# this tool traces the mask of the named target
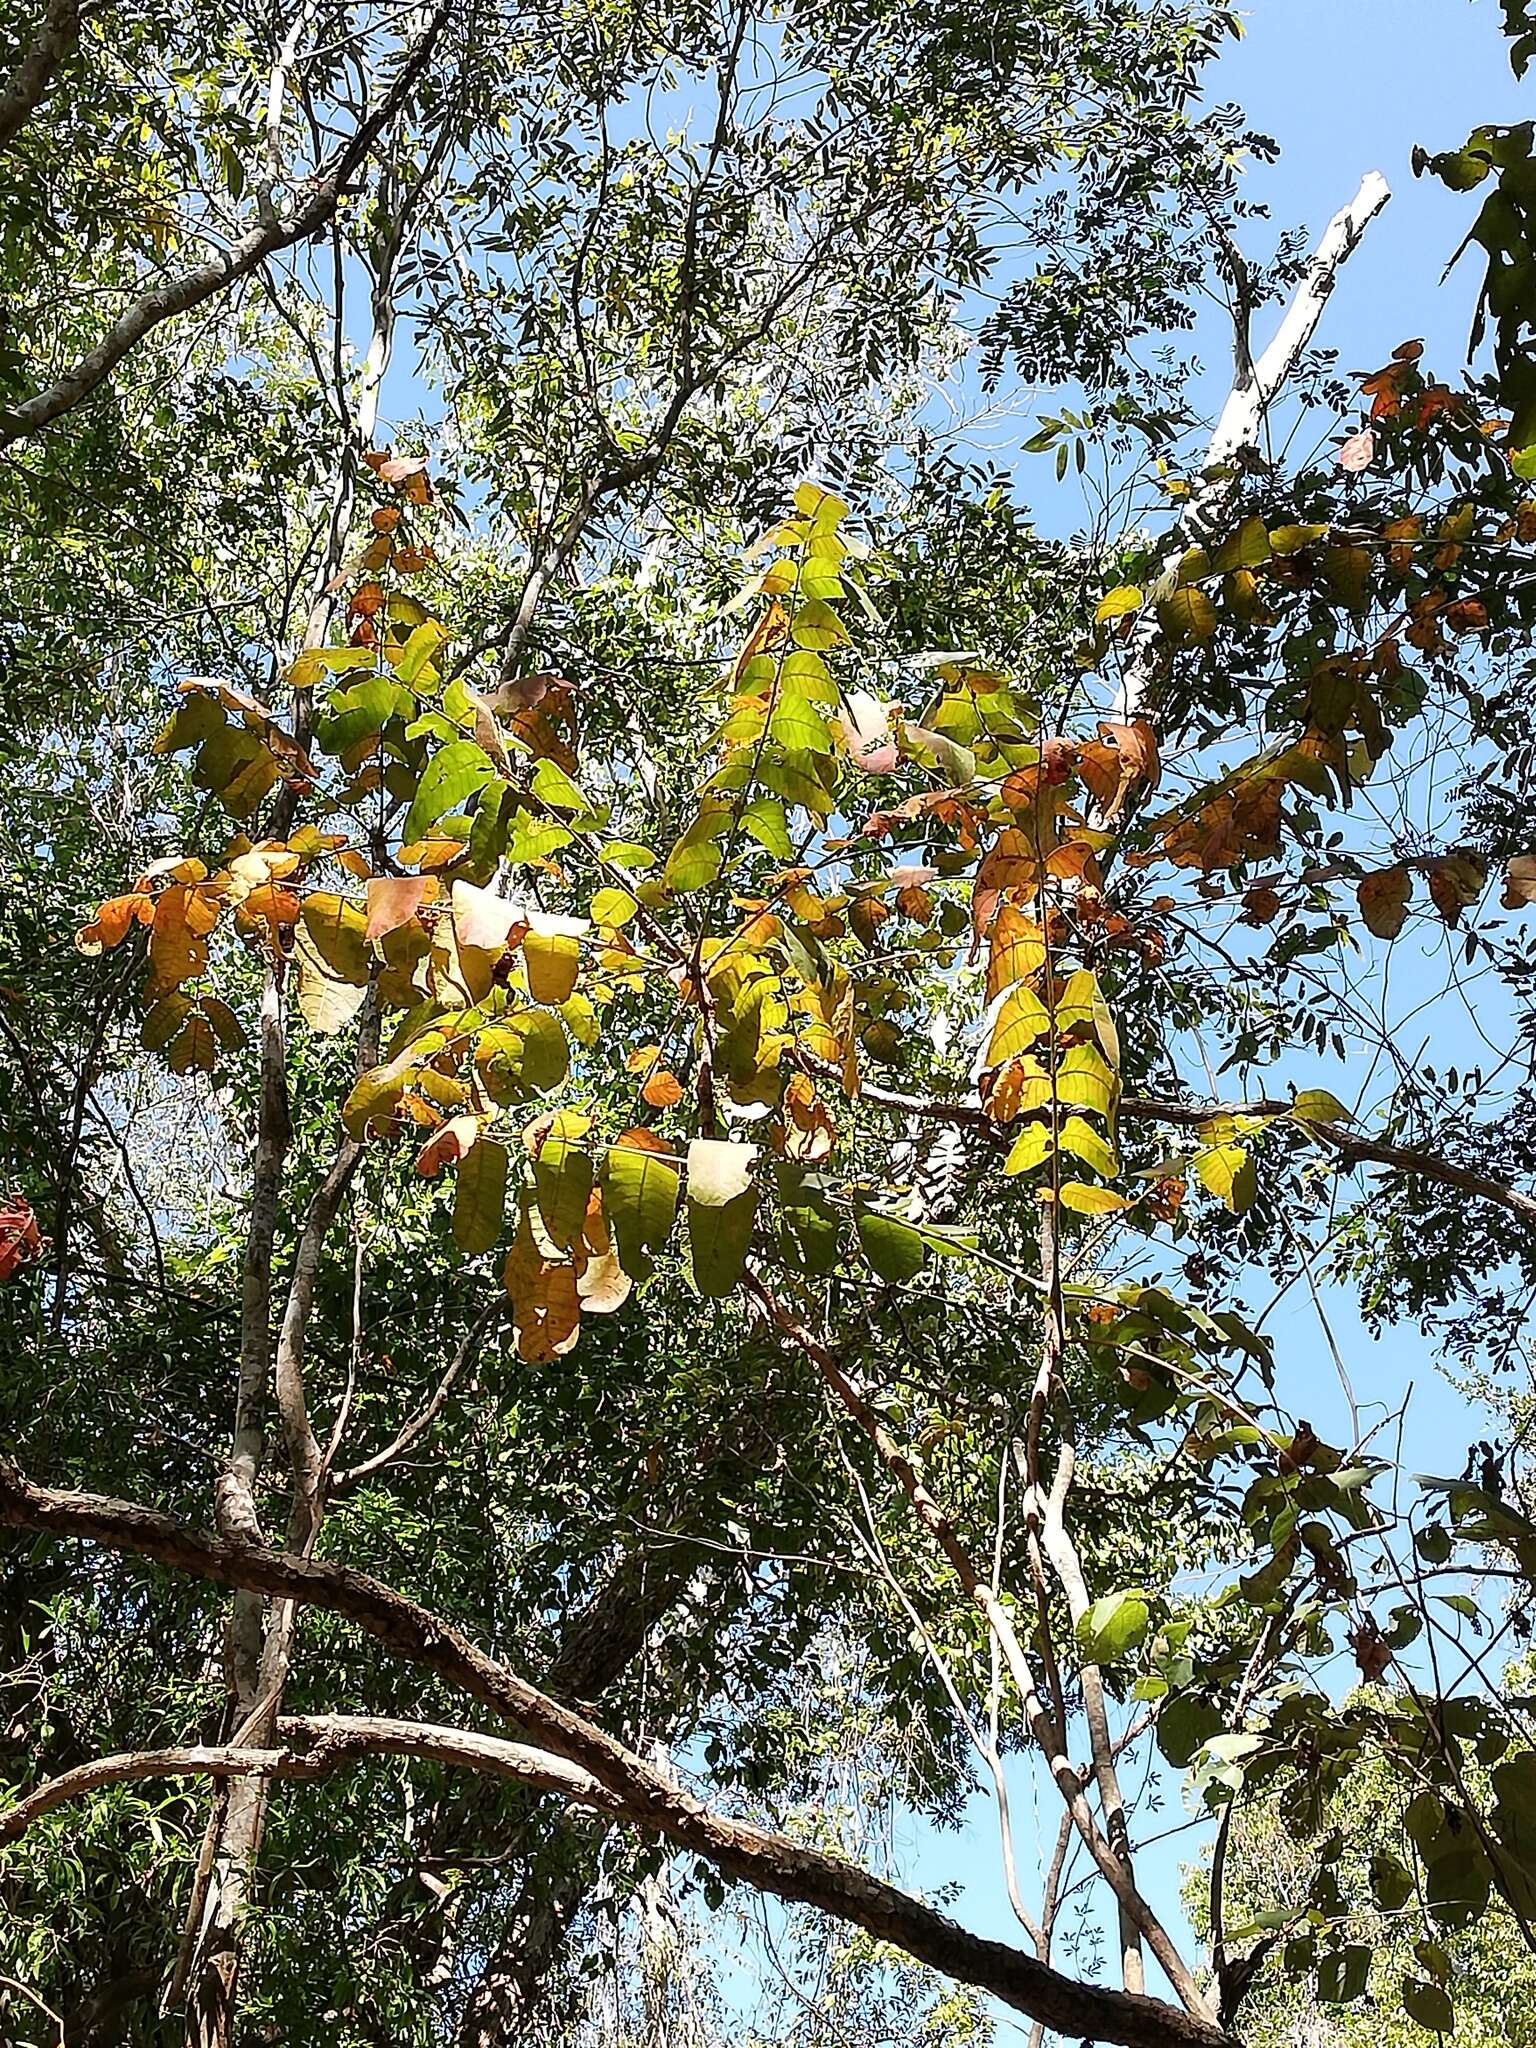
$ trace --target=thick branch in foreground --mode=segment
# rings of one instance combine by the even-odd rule
[[[579,1804],[614,1813],[623,1811],[620,1802],[588,1773],[543,1750],[470,1731],[417,1722],[337,1715],[282,1717],[277,1725],[282,1746],[268,1749],[229,1745],[201,1745],[123,1752],[89,1761],[39,1785],[0,1817],[0,1848],[17,1841],[46,1814],[112,1785],[189,1776],[315,1778],[378,1756],[395,1755],[460,1767],[518,1781]]]
[[[0,1524],[103,1545],[215,1583],[326,1609],[353,1623],[407,1662],[429,1669],[450,1685],[514,1724],[554,1755],[590,1774],[632,1820],[758,1891],[815,1908],[866,1931],[958,1981],[974,1985],[1062,2034],[1133,2048],[1232,2048],[1232,2036],[1158,2000],[1083,1984],[1001,1943],[972,1934],[907,1893],[825,1852],[712,1812],[695,1796],[600,1729],[476,1647],[446,1620],[364,1574],[334,1563],[300,1559],[214,1537],[133,1502],[40,1486],[0,1459]]]
[[[38,432],[74,409],[95,391],[142,340],[159,326],[216,296],[278,254],[323,228],[335,212],[349,182],[377,140],[399,114],[417,82],[451,13],[451,0],[440,0],[422,35],[406,57],[391,87],[326,169],[306,180],[299,188],[298,202],[288,219],[263,222],[208,261],[143,294],[122,313],[101,342],[47,388],[0,415],[0,449]]]

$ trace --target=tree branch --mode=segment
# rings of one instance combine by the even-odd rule
[[[1305,1132],[1335,1152],[1346,1167],[1372,1163],[1438,1183],[1495,1203],[1525,1222],[1536,1226],[1536,1196],[1420,1147],[1398,1144],[1357,1133],[1337,1124],[1307,1118]],[[1128,1095],[1119,1104],[1119,1116],[1134,1121],[1153,1121],[1194,1130],[1216,1118],[1250,1116],[1276,1118],[1292,1116],[1294,1104],[1289,1098],[1262,1098],[1190,1103]],[[910,1095],[865,1083],[860,1092],[864,1098],[902,1114],[967,1129],[994,1129],[1002,1137],[978,1098],[948,1099]]]
[[[811,1361],[837,1400],[864,1433],[888,1473],[904,1493],[916,1517],[949,1564],[965,1592],[987,1622],[1020,1695],[1030,1733],[1091,1856],[1135,1927],[1141,1932],[1192,2018],[1203,2024],[1209,2008],[1190,1971],[1121,1857],[1106,1841],[1094,1821],[1079,1775],[1066,1753],[1065,1732],[1058,1717],[1041,1697],[1007,1607],[977,1570],[957,1529],[869,1402],[850,1381],[828,1348],[798,1324],[755,1277],[747,1286],[773,1326]]]
[[[0,151],[8,147],[46,94],[57,70],[73,53],[78,43],[81,20],[80,0],[51,0],[34,36],[0,90]]]
[[[547,1752],[508,1740],[433,1724],[337,1715],[284,1717],[277,1724],[283,1746],[265,1749],[231,1745],[204,1745],[124,1752],[92,1760],[42,1783],[0,1817],[0,1848],[15,1842],[48,1813],[111,1785],[185,1776],[314,1778],[375,1756],[394,1755],[459,1766],[520,1781],[584,1805],[615,1813],[623,1811],[620,1802],[589,1774]]]
[[[873,1934],[959,1981],[971,1983],[1060,2032],[1129,2048],[1235,2048],[1220,2028],[1157,2000],[1080,1983],[1003,1944],[971,1934],[908,1893],[825,1852],[713,1812],[688,1791],[597,1727],[473,1645],[450,1622],[376,1580],[334,1562],[299,1559],[212,1536],[133,1502],[39,1486],[0,1458],[0,1524],[99,1543],[214,1583],[325,1608],[358,1626],[403,1660],[433,1671],[447,1683],[524,1729],[563,1761],[580,1767],[623,1805],[626,1817],[759,1891],[813,1907]]]
[[[1189,541],[1206,536],[1232,494],[1235,458],[1260,446],[1268,412],[1311,341],[1341,269],[1358,246],[1368,225],[1390,200],[1390,188],[1379,172],[1366,174],[1354,198],[1328,223],[1269,345],[1244,376],[1242,359],[1201,464],[1201,476],[1162,551],[1162,571],[1172,572]],[[1159,630],[1156,608],[1148,605],[1131,636],[1123,669],[1116,716],[1127,720],[1151,714],[1158,676],[1157,650]]]
[[[207,262],[142,295],[123,312],[100,343],[47,388],[0,415],[0,450],[41,430],[72,410],[97,389],[146,336],[168,320],[193,309],[261,266],[268,258],[310,236],[333,216],[347,184],[379,136],[398,115],[417,82],[452,11],[451,0],[440,0],[420,39],[407,56],[392,86],[325,171],[317,172],[301,186],[299,204],[288,220],[260,224]]]

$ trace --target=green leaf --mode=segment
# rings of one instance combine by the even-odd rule
[[[1262,519],[1252,515],[1243,521],[1236,532],[1217,549],[1212,559],[1212,568],[1219,573],[1229,573],[1241,569],[1251,569],[1261,566],[1269,560],[1273,551],[1273,543]]]
[[[366,937],[367,919],[362,907],[334,893],[316,892],[303,898],[299,912],[302,925],[326,970],[338,980],[358,987],[366,984],[370,975],[370,955]]]
[[[1291,1115],[1302,1122],[1345,1123],[1352,1121],[1350,1113],[1338,1098],[1326,1089],[1309,1089],[1298,1092],[1291,1107]]]
[[[1062,1126],[1059,1141],[1063,1149],[1070,1152],[1107,1179],[1113,1179],[1119,1172],[1119,1162],[1113,1149],[1101,1135],[1080,1116],[1069,1116]]]
[[[552,1242],[564,1251],[580,1236],[594,1179],[593,1161],[587,1151],[566,1137],[552,1135],[546,1139],[533,1159],[535,1197],[540,1215]]]
[[[452,637],[441,623],[429,618],[414,629],[407,640],[399,658],[394,664],[395,677],[399,683],[408,687],[414,686],[433,662],[440,648]]]
[[[586,795],[565,771],[553,760],[542,758],[534,765],[530,783],[532,793],[551,808],[574,813],[591,814],[593,805]]]
[[[498,771],[474,741],[460,739],[440,748],[425,767],[401,832],[407,843],[421,838],[438,819],[465,806],[469,798],[495,779]]]
[[[1352,1944],[1324,1955],[1318,1969],[1318,1998],[1322,2003],[1341,2004],[1353,2003],[1364,1995],[1368,1982],[1372,1953],[1368,1946]]]
[[[829,1199],[823,1178],[782,1162],[776,1169],[783,1224],[782,1238],[785,1258],[798,1269],[816,1277],[824,1277],[835,1269],[839,1257],[840,1214]]]
[[[1437,1984],[1405,1977],[1403,1981],[1402,1999],[1404,2010],[1416,2023],[1428,2029],[1447,2034],[1453,2033],[1455,2028],[1455,2008],[1449,1993]]]
[[[986,1066],[995,1067],[1027,1049],[1051,1031],[1051,1017],[1040,998],[1023,984],[1015,984],[1005,995],[996,1016],[986,1056]]]
[[[1116,1090],[1115,1077],[1108,1063],[1096,1047],[1085,1043],[1067,1048],[1057,1068],[1055,1078],[1057,1096],[1062,1102],[1077,1105],[1107,1118],[1110,1114]]]
[[[909,1222],[887,1211],[861,1208],[856,1217],[856,1227],[861,1250],[871,1269],[886,1282],[899,1283],[912,1278],[925,1264],[927,1249],[922,1234]]]
[[[1093,1602],[1076,1623],[1075,1634],[1078,1649],[1085,1662],[1094,1664],[1117,1663],[1142,1643],[1150,1627],[1150,1609],[1146,1595],[1138,1590],[1127,1590],[1108,1594]]]
[[[1326,536],[1328,529],[1326,525],[1293,525],[1279,526],[1269,532],[1269,541],[1273,553],[1282,556],[1294,555],[1306,547]]]
[[[1159,1712],[1155,1727],[1156,1740],[1166,1759],[1178,1769],[1188,1768],[1207,1741],[1219,1734],[1224,1727],[1224,1716],[1214,1703],[1198,1695],[1186,1694],[1167,1701]]]
[[[1035,1170],[1049,1159],[1055,1150],[1055,1141],[1047,1124],[1032,1121],[1021,1128],[1009,1152],[1003,1168],[1005,1175],[1015,1175]]]
[[[1369,1876],[1372,1895],[1376,1903],[1383,1911],[1394,1912],[1402,1908],[1414,1894],[1414,1880],[1412,1874],[1396,1855],[1386,1848],[1376,1850],[1370,1859]]]
[[[421,1041],[408,1045],[391,1060],[362,1073],[350,1092],[342,1109],[342,1122],[349,1135],[359,1140],[365,1137],[369,1128],[392,1115],[398,1105],[412,1067],[426,1054],[421,1050]]]
[[[832,744],[831,732],[826,722],[810,703],[793,695],[781,694],[770,718],[768,729],[772,739],[787,749],[801,749],[817,754],[830,753]]]
[[[666,859],[664,875],[668,887],[678,894],[688,894],[707,886],[719,876],[723,858],[722,841],[731,821],[728,807],[719,803],[708,803],[676,842]]]
[[[1060,1203],[1065,1207],[1078,1213],[1093,1215],[1102,1215],[1124,1210],[1134,1205],[1129,1199],[1108,1188],[1069,1179],[1057,1190]]]
[[[151,1051],[162,1051],[179,1032],[192,1008],[191,998],[176,990],[162,997],[153,1004],[145,1016],[141,1027],[140,1042],[145,1049]]]
[[[565,1078],[569,1062],[569,1046],[561,1025],[549,1011],[527,1009],[518,1011],[479,1032],[476,1040],[475,1065],[488,1095],[499,1104],[523,1102],[558,1085]]]
[[[700,1190],[713,1194],[695,1170],[695,1155],[700,1144],[715,1144],[722,1141],[694,1141],[689,1152],[687,1216],[691,1279],[698,1294],[719,1299],[731,1295],[741,1278],[753,1232],[757,1199],[756,1188],[750,1185],[726,1200],[702,1199]],[[729,1149],[751,1153],[755,1148],[741,1146]]]
[[[771,797],[758,797],[747,805],[740,815],[740,828],[778,860],[786,863],[793,860],[795,849],[790,837],[783,803]]]
[[[1195,1174],[1203,1186],[1222,1201],[1233,1214],[1241,1213],[1250,1206],[1256,1192],[1256,1172],[1252,1158],[1246,1147],[1238,1144],[1229,1144],[1209,1148],[1196,1155],[1193,1163]]]
[[[829,604],[820,599],[811,599],[800,606],[793,616],[791,631],[794,644],[798,649],[820,651],[846,643],[849,636],[842,622]]]
[[[509,1158],[504,1144],[483,1137],[473,1145],[456,1167],[453,1213],[453,1234],[462,1251],[471,1256],[492,1250],[502,1230]]]
[[[673,1227],[679,1203],[681,1178],[675,1158],[640,1145],[639,1140],[651,1134],[637,1131],[609,1148],[603,1171],[607,1213],[621,1265],[631,1279],[644,1280],[654,1271],[653,1255],[665,1245]]]
[[[1198,586],[1190,585],[1175,591],[1158,605],[1158,617],[1165,631],[1180,644],[1198,644],[1209,640],[1217,628],[1217,613],[1211,598]]]

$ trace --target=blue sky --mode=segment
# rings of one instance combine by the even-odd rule
[[[1345,367],[1373,368],[1402,340],[1422,335],[1440,373],[1450,375],[1463,358],[1479,277],[1477,251],[1470,252],[1442,288],[1439,275],[1472,219],[1478,199],[1451,193],[1433,178],[1413,178],[1409,158],[1416,143],[1433,150],[1457,146],[1482,122],[1528,119],[1536,109],[1536,81],[1522,86],[1510,74],[1497,0],[1258,0],[1246,11],[1247,33],[1209,74],[1215,95],[1238,103],[1251,125],[1276,137],[1283,154],[1274,166],[1255,165],[1245,182],[1245,195],[1270,206],[1274,227],[1305,226],[1313,233],[1353,194],[1364,171],[1381,170],[1394,197],[1350,262],[1318,338],[1339,349]]]

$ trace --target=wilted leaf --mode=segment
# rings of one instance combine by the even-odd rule
[[[892,774],[900,765],[899,747],[891,731],[891,707],[861,689],[848,694],[847,707],[840,720],[852,764],[871,774]]]
[[[479,1120],[474,1115],[462,1115],[450,1119],[431,1134],[418,1152],[415,1164],[417,1174],[426,1178],[436,1177],[444,1166],[461,1161],[476,1144],[480,1136]]]
[[[75,938],[76,949],[89,957],[118,946],[136,923],[150,924],[156,907],[150,893],[142,892],[110,899],[102,903],[95,919],[80,929]]]
[[[1402,930],[1412,893],[1412,876],[1406,865],[1400,863],[1390,868],[1364,877],[1358,886],[1357,897],[1360,910],[1368,929],[1378,938],[1393,939]]]
[[[578,934],[588,928],[585,920],[559,919],[531,911],[528,915],[528,928],[522,940],[529,990],[535,1001],[550,1007],[560,1007],[573,992],[580,974],[581,957]]]
[[[1114,588],[1099,601],[1095,611],[1095,618],[1097,623],[1108,623],[1138,609],[1143,602],[1143,591],[1136,586],[1122,585]]]
[[[1512,858],[1507,864],[1504,890],[1501,900],[1504,908],[1517,909],[1536,903],[1536,855],[1520,855]]]
[[[1444,922],[1451,927],[1458,925],[1462,910],[1474,903],[1481,894],[1486,882],[1486,871],[1481,861],[1463,852],[1454,852],[1427,862],[1429,894]]]
[[[1210,597],[1196,585],[1189,584],[1173,592],[1158,604],[1158,617],[1165,631],[1173,638],[1184,643],[1202,643],[1210,639],[1216,630],[1218,621],[1216,609]]]
[[[452,913],[454,928],[460,946],[498,954],[521,936],[526,927],[526,913],[522,905],[499,895],[492,889],[479,887],[462,880],[455,880],[452,890]]]

